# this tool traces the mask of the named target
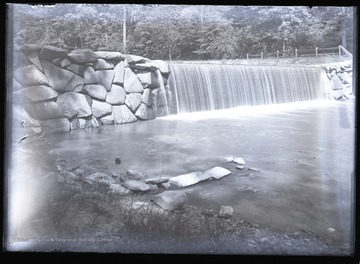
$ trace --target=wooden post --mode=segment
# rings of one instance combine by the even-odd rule
[[[263,52],[261,52],[261,59],[263,59]]]
[[[318,54],[318,47],[316,47],[315,50],[315,55],[317,58]]]
[[[341,45],[339,45],[339,58],[341,58]]]
[[[297,51],[299,50],[295,49],[295,58],[297,58]]]
[[[247,57],[246,57],[248,61],[249,57],[249,54],[247,52]]]
[[[279,57],[279,50],[277,50],[277,60]]]

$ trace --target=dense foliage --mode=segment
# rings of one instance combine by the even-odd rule
[[[244,58],[247,54],[272,53],[278,50],[290,52],[296,48],[300,50],[307,49],[337,47],[340,43],[352,52],[352,45],[353,11],[351,7],[340,7],[268,6],[162,5],[116,5],[74,4],[58,4],[54,6],[13,5],[9,12],[12,23],[15,46],[26,44],[51,45],[67,49],[86,48],[97,50],[119,51],[141,55],[153,59],[177,60],[218,59],[229,59]]]

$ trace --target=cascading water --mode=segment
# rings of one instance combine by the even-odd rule
[[[330,85],[323,69],[315,67],[283,66],[263,66],[241,65],[177,64],[171,64],[171,72],[169,82],[169,88],[171,96],[168,100],[170,104],[170,114],[215,110],[231,108],[246,105],[263,105],[322,99],[326,98],[326,90]]]

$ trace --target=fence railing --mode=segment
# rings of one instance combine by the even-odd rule
[[[346,56],[352,58],[352,54],[343,47],[343,46],[340,45],[337,47],[320,48],[316,47],[311,49],[307,49],[297,50],[299,49],[281,51],[277,50],[276,52],[262,52],[259,54],[246,54],[246,59],[253,59],[257,58],[261,59],[272,58],[290,58],[309,57],[332,56],[337,56],[341,57]]]

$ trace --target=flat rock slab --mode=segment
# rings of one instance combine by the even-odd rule
[[[170,178],[170,183],[175,185],[179,187],[185,187],[196,184],[198,182],[210,179],[210,178],[219,179],[228,175],[232,173],[228,170],[224,168],[217,166],[207,171],[197,171],[182,175]]]
[[[147,184],[143,182],[134,180],[128,180],[124,182],[123,185],[130,190],[135,191],[140,191],[144,192],[152,190],[151,189],[151,187]]]

